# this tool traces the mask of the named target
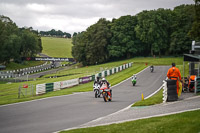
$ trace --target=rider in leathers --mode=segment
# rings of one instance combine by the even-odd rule
[[[111,99],[112,91],[110,87],[110,84],[104,77],[101,81],[100,86],[104,85],[102,84],[107,84],[107,86],[110,91],[109,90],[108,94]]]
[[[96,83],[97,84],[101,85],[100,77],[97,77],[93,84],[93,87]]]

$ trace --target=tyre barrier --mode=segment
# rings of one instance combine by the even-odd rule
[[[0,71],[0,78],[2,79],[6,78],[5,79],[9,78],[13,78],[18,77],[32,73],[33,73],[49,69],[51,68],[51,66],[50,68],[51,64],[45,64],[41,65],[33,67],[26,68],[10,71]]]
[[[166,80],[167,84],[167,101],[169,102],[173,101],[177,101],[178,99],[177,89],[176,82],[178,81],[174,80],[168,80],[170,79]]]

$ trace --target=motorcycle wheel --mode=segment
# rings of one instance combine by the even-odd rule
[[[111,101],[112,99],[112,93],[111,96],[108,100]]]
[[[101,95],[101,93],[99,91],[98,97],[102,96]]]
[[[95,98],[97,98],[98,94],[97,90],[96,92],[95,90]]]
[[[135,86],[135,83],[133,83],[133,86]]]
[[[103,93],[103,98],[106,103],[108,101],[108,97],[106,92]]]

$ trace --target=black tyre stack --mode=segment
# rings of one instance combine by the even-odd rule
[[[177,101],[178,99],[177,89],[176,82],[178,81],[174,80],[167,80],[167,101],[171,102],[172,101]]]

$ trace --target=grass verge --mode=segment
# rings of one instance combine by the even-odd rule
[[[114,124],[105,126],[101,126],[89,128],[75,129],[76,130],[62,131],[61,133],[108,133],[173,133],[199,133],[200,131],[200,125],[199,127],[200,119],[200,110],[196,110],[198,111],[191,111],[178,114],[170,115],[161,117],[157,117],[146,119],[139,120],[128,122],[123,123],[119,124]]]
[[[151,97],[147,99],[139,101],[133,104],[132,107],[141,106],[148,106],[157,104],[162,103],[163,99],[162,101],[163,89],[162,89],[159,91]]]
[[[12,62],[10,62],[10,63],[6,65],[6,70],[4,71],[8,70],[12,70],[23,69],[24,68],[36,66],[44,64],[44,61],[24,61],[24,62],[20,64]]]

